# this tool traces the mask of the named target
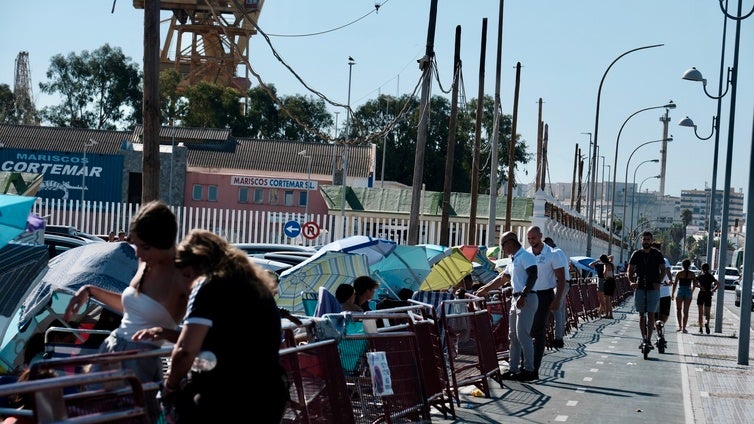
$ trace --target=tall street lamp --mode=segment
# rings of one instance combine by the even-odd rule
[[[722,75],[724,66],[725,38],[725,26],[728,18],[735,20],[736,24],[734,40],[733,67],[729,68],[728,81],[729,87],[719,96],[711,96],[706,89],[706,82],[701,73],[694,68],[684,74],[683,78],[689,80],[703,82],[705,94],[709,97],[718,99],[718,118],[720,115],[720,103],[719,99],[727,93],[728,88],[732,88],[731,92],[726,161],[725,166],[725,180],[724,184],[720,239],[719,243],[721,247],[727,246],[727,239],[730,199],[730,188],[732,156],[734,136],[738,66],[739,56],[741,20],[748,18],[751,12],[746,15],[742,15],[742,0],[738,0],[737,15],[730,15],[727,10],[728,2],[723,5],[723,0],[720,0],[720,7],[725,17],[724,22],[723,42],[721,50],[721,60],[719,92],[722,92]],[[715,333],[721,333],[724,301],[724,290],[719,290],[717,295],[715,319]],[[727,249],[721,248],[719,252],[718,269],[727,265]],[[745,268],[742,280],[742,289],[750,291],[751,286],[746,284],[750,277],[746,275],[747,270]],[[744,363],[739,354],[739,364],[748,364],[748,342],[746,348],[746,359]],[[744,315],[742,307],[741,321],[743,326]],[[750,320],[750,311],[746,310],[746,315]],[[748,326],[744,333],[748,335]]]
[[[623,263],[623,258],[625,230],[626,205],[627,203],[627,191],[625,188],[627,185],[628,173],[629,165],[633,156],[639,148],[647,145],[652,143],[663,142],[672,142],[673,138],[669,136],[668,138],[648,141],[641,144],[634,149],[628,158],[626,165],[625,177],[624,182],[624,188],[623,211],[622,218],[625,224],[621,225],[621,229],[620,246],[621,246],[619,263]],[[613,188],[613,196],[615,195],[615,191]],[[613,201],[613,207],[614,205],[614,199]]]
[[[351,98],[351,91],[352,69],[353,65],[357,62],[349,55],[348,62],[349,68],[348,87],[346,125],[346,132],[344,144],[343,163],[342,188],[341,199],[341,209],[342,231],[341,238],[345,238],[346,234],[345,209],[346,195],[346,188],[347,190],[346,182],[348,165],[349,143],[350,134],[351,112],[350,104]]]
[[[82,231],[84,230],[83,226],[84,224],[85,212],[84,203],[85,199],[86,183],[86,176],[89,171],[89,168],[87,158],[87,149],[99,143],[95,140],[90,138],[86,143],[85,141],[83,148],[82,171],[81,202],[81,221]]]
[[[615,214],[615,199],[616,191],[617,169],[617,163],[618,159],[620,138],[623,130],[630,119],[640,113],[645,111],[657,109],[673,109],[677,106],[671,99],[666,105],[657,106],[644,108],[637,111],[628,116],[621,126],[616,139],[613,169],[612,197],[613,201],[611,204],[610,215],[610,224],[608,228],[609,230],[610,238],[608,246],[608,255],[612,254],[612,247],[613,221]],[[622,227],[620,245],[621,243],[621,254],[620,261],[623,261],[622,253],[623,249],[623,228],[625,228],[625,223]],[[624,209],[622,218],[625,222],[625,202],[626,198],[625,187],[624,190]],[[627,163],[626,174],[626,181],[627,183],[628,165]]]
[[[634,215],[635,205],[636,183],[636,176],[638,169],[642,165],[646,163],[659,163],[659,159],[649,159],[651,160],[646,160],[642,162],[637,165],[634,171],[633,177],[632,194],[632,205],[631,218],[629,228],[633,228],[635,224]],[[628,188],[624,187],[624,191]],[[625,221],[625,216],[624,219]]]
[[[307,154],[307,150],[303,150],[297,153],[307,160],[307,173],[308,173],[306,186],[305,191],[306,195],[305,214],[304,221],[308,222],[309,218],[308,211],[309,209],[310,197],[309,193],[311,184],[311,172],[312,156]]]
[[[660,175],[654,175],[656,176],[651,176],[647,177],[640,183],[638,192],[641,193],[644,182],[645,182],[651,179],[660,179],[663,177]],[[633,216],[633,210],[635,207],[634,203],[633,205],[632,203],[632,218]]]
[[[663,44],[658,44],[654,45],[648,45],[626,51],[612,61],[605,71],[599,85],[596,104],[594,138],[594,152],[596,152],[598,138],[599,118],[601,95],[602,87],[608,72],[617,61],[629,54],[636,51],[663,46]],[[592,189],[590,196],[591,200],[591,205],[587,209],[588,230],[587,237],[586,256],[591,256],[592,239],[593,235],[594,201],[594,189]],[[591,159],[592,165],[592,177],[591,182],[593,188],[596,187],[596,156],[592,155]]]

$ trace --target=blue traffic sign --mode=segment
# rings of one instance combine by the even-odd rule
[[[284,227],[284,232],[287,237],[294,238],[299,236],[301,232],[301,226],[297,221],[291,220],[286,223]]]

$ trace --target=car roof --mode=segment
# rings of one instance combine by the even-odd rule
[[[268,259],[251,256],[248,256],[248,259],[253,263],[265,269],[271,270],[279,275],[279,274],[288,269],[292,267],[292,265],[287,263]]]
[[[73,226],[51,225],[45,225],[45,233],[50,234],[58,234],[66,236],[74,236],[86,238],[95,241],[104,241],[103,239],[95,235],[83,232],[79,230]]]
[[[262,254],[276,252],[282,253],[283,252],[316,252],[316,249],[308,246],[295,245],[291,245],[279,243],[235,243],[232,245],[242,250],[248,254]]]
[[[44,236],[44,242],[48,247],[49,253],[49,257],[52,258],[66,251],[86,244],[102,242],[106,242],[100,238],[95,239],[79,236],[65,234],[45,233]]]

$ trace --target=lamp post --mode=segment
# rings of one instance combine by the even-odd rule
[[[610,164],[606,164],[607,170],[607,178],[606,176],[607,185],[606,187],[610,185],[610,178],[611,166]],[[605,210],[605,215],[604,224],[605,228],[609,228],[607,226],[607,222],[610,217],[608,216],[608,212],[609,211]],[[605,190],[603,194],[604,196],[604,202],[607,206],[608,203],[607,190]],[[614,201],[611,198],[610,201]]]
[[[727,249],[721,247],[727,246],[727,238],[729,214],[729,191],[731,175],[732,154],[734,137],[738,66],[739,56],[741,20],[748,18],[752,12],[742,15],[742,0],[738,1],[737,15],[730,15],[727,10],[728,2],[720,1],[720,7],[725,17],[721,55],[720,81],[719,92],[722,92],[722,75],[724,66],[725,40],[725,34],[727,19],[734,19],[736,23],[734,42],[733,65],[728,71],[728,85],[725,92],[717,96],[710,95],[706,89],[706,81],[700,72],[693,68],[683,75],[683,79],[702,82],[704,87],[704,91],[707,96],[714,99],[718,99],[718,112],[721,108],[719,99],[727,94],[729,88],[731,88],[730,106],[725,174],[722,209],[719,257],[718,268],[727,266]],[[718,290],[715,315],[715,333],[722,333],[722,322],[724,298],[724,290]],[[746,275],[747,269],[744,269],[744,275],[742,279],[742,290],[750,290],[751,286],[746,284],[750,277]],[[748,342],[746,348],[746,360],[741,359],[742,350],[739,348],[739,364],[748,364]],[[750,320],[750,311],[746,310],[746,315]],[[744,312],[743,307],[741,316],[743,325]],[[744,334],[748,335],[748,328]]]
[[[308,212],[309,208],[310,198],[309,194],[311,182],[311,172],[312,156],[307,154],[307,150],[303,150],[297,153],[307,160],[307,173],[308,173],[306,186],[305,191],[306,191],[306,195],[305,214],[304,221],[308,223],[309,217]]]
[[[99,143],[95,140],[90,138],[86,143],[85,141],[83,148],[82,171],[81,201],[81,230],[85,231],[84,227],[85,212],[84,203],[85,199],[86,183],[86,176],[89,171],[87,160],[87,149]]]
[[[628,172],[629,166],[631,159],[638,149],[644,146],[652,143],[663,142],[670,142],[673,140],[672,137],[667,137],[669,138],[648,141],[641,144],[634,149],[627,160],[626,167],[624,183],[624,188],[623,211],[622,218],[624,223],[621,227],[621,232],[620,243],[621,247],[620,252],[620,262],[618,263],[623,263],[623,251],[625,232],[625,219],[626,213],[627,195],[627,191],[625,188],[627,185]],[[615,187],[615,180],[613,183],[613,187]],[[613,197],[615,192],[613,188]],[[614,199],[613,201],[613,207],[614,205]]]
[[[657,44],[655,45],[648,45],[626,51],[613,60],[604,72],[599,85],[596,104],[594,138],[594,151],[596,152],[598,138],[599,118],[601,96],[601,92],[603,84],[608,72],[617,61],[629,54],[636,51],[663,46],[663,44]],[[591,256],[591,252],[593,232],[593,224],[594,210],[593,206],[594,202],[594,190],[592,190],[590,195],[591,201],[591,206],[587,208],[588,231],[587,236],[586,256]],[[593,154],[591,158],[592,164],[592,186],[596,187],[595,181],[596,171],[596,158]],[[615,174],[612,178],[615,179]]]
[[[605,156],[600,156],[602,163],[602,178],[600,186],[601,187],[600,194],[601,199],[600,200],[600,211],[599,222],[604,226],[606,226],[604,221],[602,219],[605,207]]]
[[[663,105],[644,108],[637,111],[628,116],[621,126],[616,139],[615,148],[613,170],[612,196],[613,200],[611,204],[610,218],[611,222],[609,228],[608,226],[610,237],[608,247],[608,255],[612,254],[612,247],[613,221],[615,214],[615,202],[617,171],[617,163],[618,159],[620,138],[623,130],[630,119],[640,113],[645,111],[664,108],[667,109],[674,109],[676,106],[671,99],[667,104]],[[623,258],[622,254],[623,248],[623,236],[625,224],[622,225],[620,244],[621,246],[621,252],[620,261],[622,264]],[[624,208],[622,218],[625,222],[625,204],[626,198],[625,187],[624,190]],[[627,184],[628,165],[627,163],[625,180]]]
[[[632,194],[632,205],[631,218],[629,228],[633,228],[635,224],[634,216],[635,205],[636,183],[636,174],[640,166],[646,163],[659,163],[659,159],[649,159],[651,160],[646,160],[642,162],[637,165],[634,171],[633,177]],[[624,186],[624,192],[626,189]],[[625,221],[625,216],[624,219]]]
[[[346,195],[346,184],[348,164],[348,160],[349,146],[348,146],[350,134],[351,112],[350,104],[351,98],[351,91],[352,69],[353,65],[357,62],[349,55],[348,62],[349,68],[348,87],[346,125],[346,132],[344,144],[343,163],[342,188],[341,199],[341,210],[342,230],[341,238],[345,238],[346,234],[345,209]]]

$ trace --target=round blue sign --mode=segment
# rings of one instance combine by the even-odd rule
[[[286,223],[284,227],[284,232],[287,237],[294,238],[299,236],[301,232],[301,226],[297,221],[291,220]]]

